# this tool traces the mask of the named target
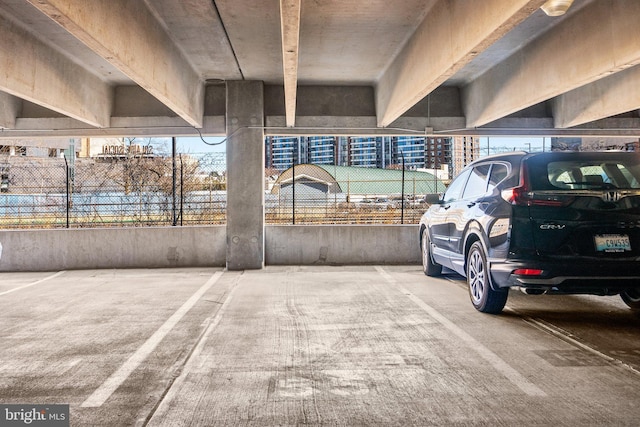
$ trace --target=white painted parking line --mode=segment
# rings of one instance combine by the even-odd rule
[[[410,292],[400,284],[380,266],[375,266],[376,270],[382,275],[387,282],[395,286],[418,306],[447,329],[467,344],[500,373],[516,386],[529,396],[546,396],[546,393],[528,380],[501,358],[432,307]]]
[[[217,281],[222,276],[223,272],[218,271],[183,304],[116,372],[115,372],[81,404],[81,407],[100,407],[115,391],[138,367],[153,351],[156,347],[182,318],[196,303],[208,289],[210,289]]]
[[[185,361],[180,374],[171,385],[155,410],[149,416],[149,421],[155,417],[157,412],[165,411],[167,405],[171,406],[177,395],[180,393],[193,364],[201,362],[200,356],[204,347],[208,342],[210,336],[214,331],[222,319],[234,296],[241,276],[237,276],[228,292],[227,297],[215,315],[211,320],[203,334],[199,338],[197,343],[191,353]]]
[[[527,323],[538,329],[546,332],[572,345],[596,356],[615,366],[619,367],[636,375],[640,375],[640,371],[627,363],[612,357],[573,338],[572,338],[570,334],[541,319],[537,319],[522,315],[516,310],[507,308],[505,311],[509,311],[520,317]]]
[[[5,291],[0,293],[0,296],[2,296],[13,292],[33,286],[52,279],[57,277],[65,273],[65,271],[61,271],[52,275],[31,283],[12,289]]]

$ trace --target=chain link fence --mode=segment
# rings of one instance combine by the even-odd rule
[[[0,159],[0,228],[34,228],[135,226],[210,224],[226,224],[226,184],[223,177],[201,172],[198,161],[190,156],[181,155],[175,158],[132,156],[114,159],[78,159],[70,165],[64,158],[30,158],[18,156],[8,156]]]
[[[272,183],[265,197],[266,222],[276,224],[416,224],[428,206],[425,201],[425,194],[443,192],[446,184],[432,173],[395,169],[382,169],[303,164],[285,170],[276,177],[272,176]]]
[[[40,158],[21,156],[0,156],[0,228],[42,228],[226,224],[226,174],[211,172],[204,160],[187,155],[173,157],[129,156],[108,159],[78,158],[71,164],[63,158]],[[426,209],[425,194],[444,192],[446,182],[432,173],[409,170],[302,164],[283,171],[267,170],[265,204],[265,220],[267,224],[416,224]]]

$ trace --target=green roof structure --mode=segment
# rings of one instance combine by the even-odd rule
[[[296,184],[325,185],[329,193],[343,193],[353,195],[392,195],[409,194],[420,195],[445,192],[446,186],[444,182],[431,173],[411,170],[404,170],[404,191],[402,191],[402,170],[338,166],[325,165],[301,164],[283,171],[276,181],[272,193],[277,193],[280,187],[291,184],[294,168]]]

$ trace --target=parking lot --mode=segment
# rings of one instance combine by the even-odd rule
[[[568,296],[526,296],[513,289],[504,313],[496,316],[479,313],[472,307],[462,278],[452,273],[434,279],[424,276],[419,265],[400,266],[306,266],[270,267],[257,271],[231,272],[220,269],[92,270],[39,273],[0,273],[0,403],[70,404],[71,426],[340,425],[593,425],[636,425],[640,416],[640,320],[618,297]]]

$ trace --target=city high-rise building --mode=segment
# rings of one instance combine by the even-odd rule
[[[480,141],[478,137],[466,136],[456,137],[452,138],[453,142],[452,159],[452,176],[455,176],[461,172],[464,167],[476,159],[480,158]]]
[[[294,137],[268,136],[265,142],[265,155],[266,167],[280,170],[284,170],[294,165],[294,159],[298,164],[298,149],[299,137]]]
[[[430,169],[441,169],[446,165],[451,172],[452,166],[452,155],[451,138],[447,137],[429,137],[425,139],[425,168]]]
[[[404,159],[404,165],[405,169],[411,169],[424,168],[426,151],[425,146],[425,138],[416,136],[399,136],[393,138],[394,152],[394,163],[402,165]]]
[[[332,165],[336,164],[338,147],[336,137],[328,136],[314,136],[305,138],[308,145],[308,163],[315,164],[327,164]]]
[[[348,137],[348,166],[365,167],[375,168],[378,167],[378,154],[380,146],[379,138],[375,137]]]
[[[265,140],[265,167],[280,170],[285,170],[295,164],[309,163],[316,164],[334,164],[340,166],[348,166],[378,168],[398,167],[404,163],[405,169],[452,169],[452,149],[451,138],[445,137],[401,136],[336,136],[310,136],[306,137],[276,136],[268,136]]]

